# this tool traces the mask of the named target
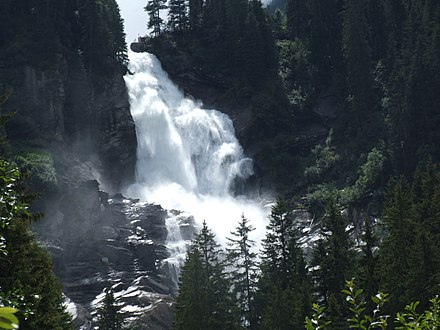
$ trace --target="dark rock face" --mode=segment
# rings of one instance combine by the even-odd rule
[[[96,169],[100,174],[100,182],[106,184],[108,191],[118,191],[122,185],[133,181],[137,147],[134,123],[130,113],[127,90],[121,72],[113,72],[104,77],[92,79],[84,69],[80,58],[73,55],[69,58],[60,58],[49,66],[44,68],[21,66],[9,69],[8,73],[11,77],[7,85],[0,84],[0,96],[9,90],[14,90],[2,108],[2,113],[16,112],[15,116],[7,125],[8,139],[14,143],[24,144],[28,148],[38,148],[47,150],[57,158],[81,157],[81,162],[93,161]],[[56,168],[62,176],[64,168]],[[63,159],[57,159],[59,164]]]
[[[166,246],[167,233],[166,222],[167,217],[179,215],[182,231],[189,240],[194,236],[194,219],[174,211],[167,211],[158,205],[142,203],[137,200],[129,199],[119,194],[110,197],[100,190],[97,180],[89,180],[78,184],[60,195],[49,204],[45,219],[35,225],[37,231],[53,256],[55,272],[60,278],[66,294],[76,306],[77,316],[81,319],[76,320],[79,329],[91,329],[93,322],[89,313],[93,313],[103,296],[103,289],[112,287],[118,300],[124,306],[122,310],[127,323],[133,323],[141,329],[170,329],[172,320],[173,295],[176,291],[176,285],[172,279],[167,261],[170,254]]]

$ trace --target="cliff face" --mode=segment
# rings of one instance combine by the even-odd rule
[[[83,161],[93,163],[97,174],[95,178],[107,187],[108,191],[118,191],[122,185],[133,180],[136,157],[136,140],[134,124],[129,110],[128,97],[121,72],[115,72],[97,81],[92,82],[81,65],[79,58],[62,58],[47,69],[36,68],[28,65],[9,69],[9,75],[13,77],[13,86],[4,87],[3,93],[8,87],[12,92],[1,112],[17,112],[7,126],[7,135],[13,145],[17,146],[16,150],[37,148],[49,151],[54,159],[58,176],[64,176],[70,158],[74,159],[78,157]]]

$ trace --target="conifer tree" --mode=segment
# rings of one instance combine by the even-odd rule
[[[387,232],[387,236],[383,241],[380,248],[380,262],[381,290],[390,294],[390,299],[392,303],[388,304],[388,308],[389,312],[394,313],[402,309],[407,301],[406,292],[406,282],[408,278],[408,257],[411,252],[411,248],[414,239],[412,225],[412,219],[414,219],[412,212],[412,203],[413,197],[411,193],[409,185],[402,176],[399,180],[391,180],[387,189],[382,222]]]
[[[232,269],[230,273],[233,297],[236,298],[236,303],[239,308],[239,314],[241,322],[244,327],[252,329],[254,320],[254,299],[256,288],[257,266],[256,253],[251,251],[255,244],[255,242],[249,238],[249,234],[255,229],[243,214],[237,227],[231,233],[232,237],[228,238],[227,257],[227,264]]]
[[[439,238],[438,227],[439,219],[440,173],[438,169],[431,161],[422,167],[419,167],[411,185],[403,178],[391,180],[387,189],[382,221],[383,225],[386,230],[386,235],[381,245],[379,257],[380,261],[381,289],[390,293],[391,302],[388,306],[388,312],[394,313],[400,310],[411,301],[418,300],[422,308],[426,308],[429,303],[429,298],[436,293],[440,282],[439,270],[440,263],[438,242]]]
[[[85,66],[88,72],[97,76],[110,75],[118,68],[125,72],[128,61],[123,21],[121,17],[119,8],[116,0],[96,1],[98,0],[78,0],[78,23],[81,30],[81,38],[79,45]]]
[[[325,86],[329,81],[339,70],[341,58],[341,37],[342,25],[341,21],[342,1],[328,1],[324,2],[319,0],[308,0],[308,10],[310,14],[310,49],[313,64],[317,67],[320,80],[317,82]]]
[[[123,317],[120,311],[120,307],[118,306],[114,296],[112,289],[105,289],[105,296],[103,300],[102,305],[97,311],[97,316],[98,318],[97,323],[98,329],[103,330],[121,330],[123,323]]]
[[[174,317],[173,329],[190,330],[204,330],[209,323],[210,313],[208,306],[208,293],[207,289],[209,285],[207,281],[207,277],[202,262],[202,256],[199,250],[191,247],[188,252],[183,266],[181,270],[179,293],[176,299],[176,311]]]
[[[189,24],[190,28],[193,33],[198,32],[201,26],[202,13],[203,11],[204,5],[204,1],[202,0],[189,0],[188,14]]]
[[[164,20],[160,17],[160,13],[162,9],[163,10],[167,8],[166,4],[166,0],[149,0],[147,4],[144,8],[144,10],[148,13],[149,17],[148,28],[151,28],[153,36],[156,37],[160,35],[162,31],[163,21]]]
[[[270,214],[266,237],[263,241],[263,249],[261,267],[261,275],[258,286],[257,306],[261,325],[263,329],[295,329],[303,326],[304,320],[310,309],[310,299],[307,269],[302,250],[297,246],[297,232],[293,224],[293,219],[284,200],[278,199]]]
[[[376,251],[378,243],[373,226],[373,219],[367,216],[365,216],[364,220],[361,251],[358,274],[356,276],[360,284],[359,286],[363,288],[366,297],[372,297],[379,291],[379,279],[377,267],[378,265],[378,256]],[[367,312],[372,313],[375,306],[371,300],[367,298],[366,302]]]
[[[51,260],[48,254],[37,242],[29,228],[30,221],[38,219],[37,215],[30,213],[28,209],[32,196],[26,194],[22,176],[19,171],[7,162],[0,159],[0,213],[1,217],[0,224],[0,248],[3,252],[0,264],[0,287],[2,292],[14,294],[21,296],[16,307],[19,309],[18,317],[20,321],[20,328],[34,330],[46,329],[65,330],[73,328],[70,317],[64,309],[64,300],[59,282],[53,273]]]
[[[177,299],[174,326],[175,329],[236,329],[239,325],[234,305],[229,291],[231,286],[226,275],[225,267],[221,259],[223,253],[215,240],[215,236],[204,221],[201,231],[194,240],[186,258],[186,262],[182,270],[180,289]]]
[[[115,60],[124,70],[123,72],[125,73],[125,69],[128,63],[127,46],[125,40],[126,35],[124,31],[124,21],[121,16],[119,7],[118,3],[114,0],[109,0],[107,6],[108,28],[110,35],[110,40],[112,51],[112,56]]]
[[[357,151],[362,146],[366,152],[373,147],[379,137],[376,130],[380,129],[380,114],[378,106],[377,97],[374,92],[373,87],[371,49],[368,43],[368,28],[366,20],[366,0],[346,0],[344,14],[343,45],[346,68],[348,96],[347,110],[342,113],[344,123],[351,123],[344,130],[347,139],[357,139]]]
[[[168,25],[172,32],[182,32],[188,28],[188,20],[187,9],[185,0],[170,0],[168,5],[169,9],[168,18],[169,16]]]
[[[326,213],[322,223],[321,233],[322,237],[318,242],[314,252],[312,264],[315,268],[314,275],[318,296],[323,302],[327,309],[332,322],[331,329],[342,329],[345,317],[343,308],[344,302],[344,298],[341,293],[345,285],[345,281],[351,278],[353,274],[354,256],[352,249],[352,242],[346,229],[347,225],[347,221],[345,217],[341,215],[340,211],[336,203],[336,195],[333,193],[327,202]]]
[[[295,38],[306,41],[305,39],[308,37],[308,21],[309,15],[306,0],[286,0],[286,8],[287,26],[289,34],[291,40],[295,40]]]

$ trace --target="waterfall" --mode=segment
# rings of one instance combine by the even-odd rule
[[[205,219],[208,225],[216,234],[219,241],[225,244],[225,238],[236,226],[242,213],[252,221],[253,226],[257,228],[256,239],[260,239],[264,233],[266,212],[260,204],[243,197],[238,198],[230,195],[231,184],[238,178],[247,179],[253,172],[252,159],[244,156],[242,148],[236,138],[232,122],[227,115],[215,110],[203,109],[201,103],[187,98],[169,78],[156,57],[152,54],[131,52],[129,70],[134,74],[124,77],[128,88],[131,111],[135,123],[138,144],[136,172],[136,183],[130,186],[127,193],[131,196],[146,201],[161,204],[164,208],[182,210],[193,215],[199,224]],[[183,244],[179,244],[180,236],[177,232],[180,227],[176,219],[170,218],[167,222],[168,235],[167,245],[172,254],[174,265],[183,261],[181,257]]]

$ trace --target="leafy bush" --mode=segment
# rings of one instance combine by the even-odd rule
[[[388,322],[390,315],[383,315],[382,310],[383,306],[388,300],[388,295],[380,292],[371,298],[375,305],[371,315],[367,313],[366,304],[362,289],[357,289],[353,280],[346,282],[346,289],[342,291],[346,296],[350,317],[346,320],[347,324],[347,328],[352,329],[370,330],[377,329],[389,329]],[[405,312],[397,313],[394,322],[396,326],[391,328],[402,330],[431,330],[440,328],[440,298],[437,296],[430,300],[431,305],[428,309],[420,313],[416,310],[420,302],[413,302],[405,307]],[[306,317],[305,322],[305,330],[319,330],[331,325],[332,321],[326,319],[326,309],[318,304],[313,304],[313,309],[314,313],[312,318]]]
[[[332,143],[333,137],[333,133],[331,129],[329,135],[327,138],[324,146],[322,145],[316,145],[312,152],[315,159],[315,164],[305,169],[304,174],[307,179],[312,182],[320,179],[327,172],[339,161],[340,157]]]
[[[342,199],[342,203],[349,203],[358,201],[366,197],[373,192],[376,187],[380,177],[382,173],[383,166],[385,161],[385,156],[382,150],[375,148],[373,148],[367,157],[367,161],[361,166],[360,171],[360,176],[353,185],[343,190],[341,195]]]
[[[0,328],[3,329],[18,329],[18,326],[19,322],[15,314],[18,310],[14,308],[10,307],[0,307]]]
[[[29,152],[22,153],[15,158],[17,165],[24,171],[28,172],[31,176],[44,184],[57,184],[57,178],[52,155],[46,152],[40,151],[31,151]]]

